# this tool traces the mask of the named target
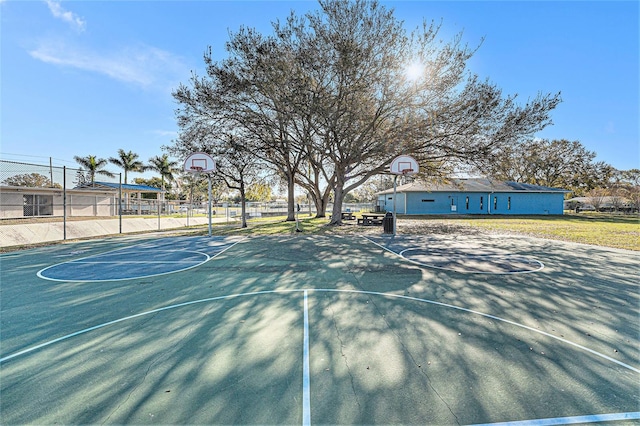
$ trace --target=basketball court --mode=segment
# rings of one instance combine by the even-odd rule
[[[348,237],[295,235],[267,237],[125,237],[65,244],[10,253],[2,256],[0,382],[1,424],[461,424],[566,424],[611,422],[634,425],[640,418],[639,294],[637,280],[640,256],[633,252],[519,237],[433,235]]]

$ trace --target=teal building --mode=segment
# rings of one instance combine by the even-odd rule
[[[564,197],[569,191],[562,189],[512,182],[504,182],[481,178],[471,178],[467,179],[450,179],[445,182],[422,182],[417,180],[411,183],[396,187],[395,211],[399,214],[416,215],[455,215],[459,214],[482,215],[562,215]],[[377,207],[380,211],[394,211],[394,190],[392,188],[378,193]]]

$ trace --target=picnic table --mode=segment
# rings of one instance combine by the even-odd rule
[[[341,212],[341,219],[344,220],[355,220],[356,218],[353,212]],[[332,215],[330,215],[330,220],[332,217]]]
[[[358,219],[358,225],[368,226],[379,225],[383,225],[383,220],[386,214],[384,213],[366,213],[362,214],[362,218]]]

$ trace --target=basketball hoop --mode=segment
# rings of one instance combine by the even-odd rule
[[[418,162],[412,157],[407,155],[400,155],[391,162],[389,171],[393,174],[398,175],[402,175],[406,176],[415,174],[418,172],[419,168]]]
[[[204,169],[203,167],[199,166],[192,166],[188,169],[190,169],[191,173],[193,173],[196,177],[200,175]]]
[[[197,152],[189,155],[186,159],[184,163],[184,171],[190,173],[198,175],[202,173],[210,173],[216,171],[216,166],[215,161],[209,154],[202,152]]]
[[[396,209],[397,187],[397,180],[398,176],[409,176],[417,174],[419,170],[419,164],[414,158],[408,155],[400,155],[393,159],[390,165],[390,173],[394,174],[393,203],[393,236],[396,237]],[[406,212],[406,202],[405,204],[405,214]]]
[[[212,184],[211,180],[212,178],[211,174],[216,172],[216,164],[214,159],[209,154],[202,152],[196,152],[189,155],[185,160],[183,168],[185,172],[190,173],[197,178],[203,173],[207,173],[208,187],[208,212],[209,226],[208,235],[212,237]]]

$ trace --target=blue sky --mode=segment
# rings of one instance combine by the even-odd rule
[[[52,156],[54,165],[76,167],[73,156],[115,157],[119,148],[136,152],[143,161],[162,153],[161,146],[169,144],[176,134],[172,90],[181,82],[188,82],[191,69],[203,73],[202,55],[209,44],[220,59],[226,56],[224,46],[230,32],[244,25],[269,34],[272,21],[285,18],[293,8],[299,14],[318,8],[316,1],[36,1],[0,0],[1,61],[0,158],[11,160],[47,164]],[[538,134],[540,138],[577,140],[597,155],[596,160],[604,161],[622,170],[640,167],[639,138],[639,7],[637,1],[571,2],[540,1],[536,2],[505,1],[475,2],[386,1],[381,3],[393,8],[408,30],[416,27],[424,19],[442,21],[441,37],[446,40],[463,30],[463,41],[474,47],[485,40],[469,63],[470,70],[502,87],[504,94],[517,94],[522,103],[540,93],[562,92],[563,103],[552,113],[554,124]]]

